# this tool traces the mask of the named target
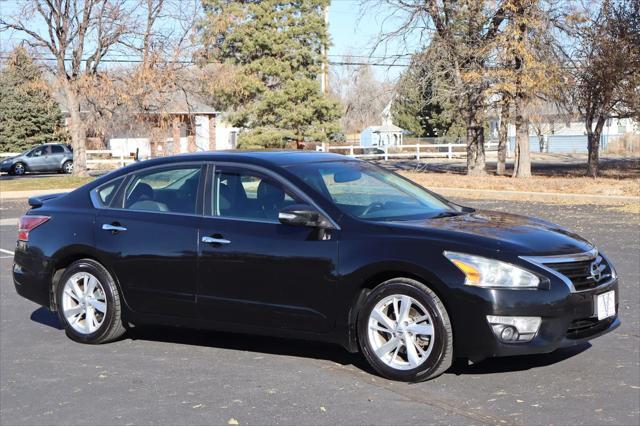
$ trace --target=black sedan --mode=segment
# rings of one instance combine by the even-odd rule
[[[431,379],[448,369],[455,357],[477,360],[494,356],[543,353],[591,339],[617,328],[618,279],[612,263],[589,242],[561,227],[535,218],[471,209],[451,202],[395,174],[368,163],[333,154],[302,152],[195,153],[141,162],[110,173],[70,193],[30,199],[31,209],[21,218],[13,270],[15,287],[20,295],[56,311],[70,338],[83,343],[104,343],[121,337],[129,324],[156,323],[319,340],[340,344],[350,351],[361,351],[373,368],[387,378],[409,381]]]

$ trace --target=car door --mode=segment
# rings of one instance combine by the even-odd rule
[[[65,157],[65,151],[63,147],[59,145],[51,145],[50,148],[51,152],[46,158],[46,171],[60,171],[63,161]]]
[[[320,332],[331,329],[334,320],[332,295],[336,286],[338,230],[322,239],[317,229],[280,224],[278,220],[278,211],[284,206],[305,201],[304,195],[289,187],[270,173],[245,166],[218,164],[209,176],[205,192],[205,213],[200,232],[200,255],[197,306],[202,318],[235,325],[284,328]]]
[[[126,301],[133,310],[138,312],[181,317],[196,317],[195,296],[197,285],[198,229],[201,218],[200,186],[204,171],[202,164],[184,164],[158,167],[138,172],[126,178],[115,197],[106,208],[99,209],[96,219],[95,241],[97,247],[104,255],[123,288]],[[100,191],[96,196],[100,204]]]
[[[29,171],[37,172],[41,172],[46,170],[47,158],[50,153],[50,145],[45,145],[36,148],[26,155],[26,160],[27,166]]]

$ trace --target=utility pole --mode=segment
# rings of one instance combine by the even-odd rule
[[[327,54],[328,48],[327,43],[329,31],[329,3],[324,8],[324,16],[326,36],[322,46],[321,86],[321,90],[324,95],[327,95],[329,90],[329,75],[328,58]]]

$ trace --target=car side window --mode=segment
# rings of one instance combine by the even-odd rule
[[[276,181],[259,173],[249,170],[222,170],[215,171],[212,199],[212,216],[278,222],[279,211],[284,207],[301,202],[298,198]]]
[[[163,212],[168,212],[188,214],[196,214],[199,183],[201,172],[201,165],[195,166],[183,166],[158,169],[137,174],[131,179],[124,194],[123,204],[120,208],[135,210]]]
[[[45,146],[34,149],[30,154],[27,155],[30,157],[38,157],[42,156],[47,155],[49,147],[48,147]]]
[[[65,151],[64,150],[62,146],[57,145],[53,145],[52,147],[51,145],[51,153],[54,154],[64,154]]]
[[[121,183],[124,181],[124,177],[121,177],[106,183],[94,190],[97,200],[96,200],[100,207],[105,207],[109,205],[113,200]]]

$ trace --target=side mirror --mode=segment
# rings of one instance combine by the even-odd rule
[[[296,204],[282,208],[279,213],[279,221],[283,224],[295,226],[302,226],[325,229],[332,228],[330,222],[319,212],[312,206],[305,204]]]

